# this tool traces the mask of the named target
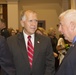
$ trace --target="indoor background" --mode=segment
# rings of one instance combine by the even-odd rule
[[[60,13],[68,9],[74,8],[75,10],[76,6],[76,0],[0,0],[0,5],[5,4],[7,5],[7,11],[4,12],[7,14],[7,19],[6,17],[7,23],[8,28],[10,28],[10,27],[14,29],[18,29],[21,30],[22,29],[20,25],[20,15],[21,11],[25,9],[25,10],[30,9],[35,10],[38,14],[38,18],[40,22],[40,24],[43,23],[43,26],[46,30],[47,31],[50,27],[54,27],[56,29],[57,35],[58,37],[59,31],[58,33],[57,25],[59,22],[58,17]],[[0,16],[4,15],[1,13],[3,13],[2,10],[3,10],[1,6],[0,9]]]

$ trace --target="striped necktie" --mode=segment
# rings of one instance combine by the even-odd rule
[[[28,36],[27,49],[29,62],[30,63],[30,67],[32,67],[33,56],[34,52],[34,48],[31,41],[31,36]]]

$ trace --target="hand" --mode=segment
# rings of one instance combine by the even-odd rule
[[[54,52],[53,51],[54,57],[58,57],[58,54]]]

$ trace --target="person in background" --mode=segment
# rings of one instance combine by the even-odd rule
[[[48,35],[45,29],[41,27],[38,27],[36,31],[36,33],[43,35],[48,36]]]
[[[16,29],[15,33],[18,34],[20,32],[19,29]]]
[[[55,75],[76,75],[76,10],[74,9],[69,9],[65,11],[60,14],[59,19],[60,20],[59,27],[59,31],[64,35],[65,39],[69,41],[70,42],[72,42],[72,44],[68,50],[67,53],[64,58],[58,70]]]
[[[16,33],[14,29],[11,31],[11,36],[16,35]]]
[[[58,40],[56,37],[56,32],[54,28],[52,27],[50,27],[48,31],[48,36],[49,36],[52,43],[53,51],[53,52],[55,59],[55,70],[57,70],[59,65],[59,61],[58,58],[59,54],[56,48]]]
[[[8,46],[6,42],[6,39],[2,36],[0,34],[0,75],[15,75],[16,71],[15,73],[15,68],[12,56],[11,52],[9,50]]]
[[[61,33],[59,36],[58,42],[56,47],[58,51],[59,55],[58,57],[59,59],[59,65],[60,65],[66,53],[67,53],[66,49],[65,45],[66,46],[64,37]]]
[[[6,29],[6,24],[4,19],[0,19],[0,34],[6,38],[7,39],[10,35],[10,34],[7,28]]]
[[[15,35],[8,38],[7,41],[7,42],[9,46],[9,48],[12,53],[16,69],[16,75],[54,75],[55,71],[54,62],[55,62],[53,54],[53,52],[51,44],[49,37],[44,36],[36,33],[35,32],[37,29],[38,22],[37,13],[35,11],[29,10],[25,10],[27,11],[23,11],[21,16],[21,20],[20,22],[23,29],[23,31]],[[31,37],[30,40],[30,42],[28,43],[28,38]],[[29,47],[28,49],[28,44],[30,43],[31,44],[33,45],[29,46]],[[30,48],[31,52],[29,50]],[[30,57],[29,55],[30,53]],[[30,63],[29,61],[30,59]]]

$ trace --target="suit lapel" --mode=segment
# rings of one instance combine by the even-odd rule
[[[18,43],[19,43],[20,50],[22,54],[24,59],[26,59],[24,60],[25,62],[27,62],[27,64],[30,67],[29,60],[28,60],[27,50],[26,50],[26,45],[25,44],[23,33],[21,33],[18,35]],[[26,60],[26,61],[25,60]],[[28,61],[28,62],[27,61]]]
[[[27,50],[26,50],[26,46],[24,41],[24,36],[23,36],[23,33],[21,33],[18,35],[18,42],[20,47],[20,50],[24,58],[24,59],[26,59],[24,60],[25,62],[28,61],[27,64],[30,67],[29,60],[28,60]],[[40,41],[40,37],[36,33],[34,37],[36,38],[34,39],[34,57],[33,57],[33,65],[36,63],[37,57],[38,56],[40,50],[39,50],[39,47],[40,47],[40,42],[42,42]],[[33,68],[33,66],[32,67]],[[26,60],[26,61],[25,60]]]
[[[33,65],[37,62],[35,62],[37,59],[37,57],[39,53],[40,41],[40,39],[37,34],[35,34],[35,38],[34,45],[34,56],[33,61]]]

